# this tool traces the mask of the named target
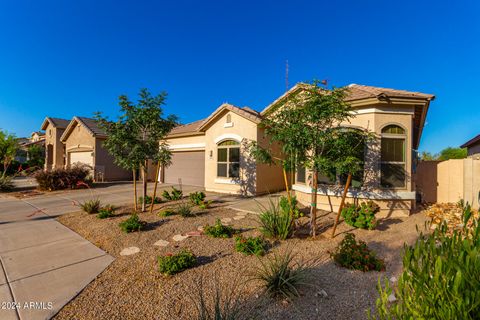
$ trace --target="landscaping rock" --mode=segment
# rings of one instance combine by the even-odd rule
[[[222,218],[221,221],[223,224],[227,224],[232,222],[232,218]]]
[[[394,294],[393,293],[388,296],[388,301],[391,302],[395,302],[397,300]]]
[[[174,241],[179,242],[184,240],[188,238],[188,236],[184,235],[186,236],[179,234],[175,235],[172,238]]]
[[[236,216],[232,218],[235,220],[240,220],[245,218],[245,216]]]
[[[126,256],[135,254],[139,252],[140,252],[140,248],[136,247],[126,247],[128,248],[124,248],[120,253],[121,256]]]
[[[200,226],[196,229],[199,231],[203,232],[204,231],[204,227],[202,226]]]
[[[153,246],[158,246],[163,247],[167,246],[169,243],[169,241],[163,240],[159,240],[153,244],[155,245]]]
[[[203,234],[199,231],[190,231],[192,232],[188,232],[187,231],[186,236],[191,237],[200,236]]]

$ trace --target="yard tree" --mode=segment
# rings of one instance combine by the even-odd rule
[[[0,130],[0,160],[3,167],[3,171],[1,177],[4,178],[6,177],[8,169],[14,159],[18,149],[18,143],[15,135],[9,133],[5,131]]]
[[[44,158],[44,153],[41,146],[36,145],[32,145],[27,148],[28,162],[29,166],[34,167],[43,168],[44,162],[45,156]]]
[[[448,147],[442,150],[441,150],[438,156],[438,160],[445,161],[445,160],[454,159],[462,159],[467,158],[467,148],[458,148]]]
[[[134,171],[134,204],[136,207],[136,178],[135,171],[140,170],[142,178],[142,211],[146,210],[147,182],[148,160],[156,162],[158,166],[169,164],[171,155],[167,145],[162,142],[170,131],[177,123],[177,117],[173,115],[165,116],[162,107],[165,103],[167,94],[164,92],[154,96],[146,89],[141,89],[139,93],[139,98],[136,104],[132,103],[126,95],[119,96],[120,114],[116,122],[110,121],[99,113],[96,114],[96,118],[100,125],[107,133],[107,138],[103,145],[107,150],[115,159],[115,163],[124,168]]]
[[[274,110],[270,111],[262,122],[266,133],[272,141],[279,142],[283,147],[284,154],[295,155],[296,164],[304,166],[312,172],[311,182],[311,196],[310,217],[311,235],[316,237],[316,215],[318,180],[319,173],[327,175],[332,166],[331,159],[332,150],[327,147],[331,146],[331,135],[334,129],[339,128],[341,123],[347,122],[353,116],[350,105],[345,100],[347,93],[347,88],[327,88],[320,86],[320,82],[315,81],[311,84],[304,86],[305,90],[296,96],[291,97],[284,103]]]

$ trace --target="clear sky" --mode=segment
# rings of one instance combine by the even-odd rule
[[[183,122],[194,121],[207,116],[224,101],[261,110],[285,91],[285,60],[290,64],[290,84],[315,79],[328,79],[330,84],[338,86],[354,83],[433,93],[437,98],[431,105],[420,149],[436,152],[447,146],[458,146],[480,132],[480,1],[474,1],[287,1],[102,1],[98,0],[66,1],[14,1],[0,0],[0,127],[23,137],[38,129],[45,116],[70,118],[75,115],[90,116],[97,109],[112,117],[118,113],[117,96],[127,94],[133,99],[140,88],[147,87],[154,93],[164,90],[169,94],[166,111],[178,115]]]

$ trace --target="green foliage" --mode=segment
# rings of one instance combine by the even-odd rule
[[[195,216],[195,214],[192,209],[192,205],[188,202],[184,201],[179,203],[178,204],[176,208],[176,212],[183,217],[191,217]]]
[[[98,215],[97,213],[97,218],[102,219],[108,218],[113,216],[116,209],[115,208],[113,205],[105,205],[100,209]]]
[[[26,163],[31,167],[43,168],[45,160],[44,149],[38,145],[31,145],[28,149],[28,155],[29,159]]]
[[[354,204],[346,204],[342,210],[341,214],[347,224],[357,228],[373,230],[377,225],[377,221],[375,218],[375,214],[381,210],[378,205],[372,201],[363,202],[358,206]]]
[[[119,225],[122,231],[126,233],[134,232],[136,231],[140,231],[143,227],[145,223],[141,221],[137,214],[134,213],[126,220],[119,223]]]
[[[405,245],[403,260],[403,272],[399,278],[397,287],[392,289],[386,279],[383,290],[379,279],[378,289],[380,297],[377,301],[377,319],[478,319],[480,312],[480,217],[475,218],[468,204],[464,209],[463,216],[463,229],[451,231],[445,221],[430,234],[425,235],[421,233],[419,238],[413,246]],[[393,303],[388,302],[393,293],[397,301]]]
[[[385,271],[385,266],[383,260],[377,258],[374,252],[369,249],[365,242],[360,240],[357,242],[354,235],[350,233],[347,233],[342,241],[336,249],[331,255],[334,261],[339,265],[346,268],[363,271]]]
[[[0,130],[0,162],[3,166],[2,171],[2,177],[6,176],[8,169],[10,165],[14,159],[18,149],[18,142],[15,135],[9,133],[5,131]]]
[[[204,192],[194,192],[189,194],[189,198],[192,204],[195,205],[199,205],[203,203],[205,199],[206,196]]]
[[[303,214],[298,208],[298,201],[295,195],[291,196],[291,201],[293,217],[297,219],[303,216]],[[290,212],[290,205],[287,197],[283,196],[280,197],[279,205],[282,211],[286,212],[284,211]]]
[[[180,272],[192,267],[196,265],[196,258],[191,252],[186,250],[182,250],[181,252],[175,255],[169,255],[161,257],[158,257],[159,271],[163,274],[168,275],[172,275]]]
[[[260,281],[265,289],[266,293],[272,297],[277,297],[289,299],[300,296],[299,289],[302,286],[307,285],[308,267],[307,265],[301,262],[295,261],[295,255],[290,251],[281,254],[274,253],[273,257],[268,256],[261,260],[260,261],[260,267],[257,268],[252,278],[254,280]]]
[[[228,226],[222,224],[220,219],[217,219],[214,225],[213,226],[207,225],[204,227],[204,231],[203,232],[207,235],[211,237],[218,238],[230,238],[235,232],[235,231],[232,227]]]
[[[98,199],[94,199],[88,200],[82,203],[80,203],[80,206],[83,211],[89,214],[91,214],[98,213],[101,207],[101,203],[99,199],[97,198]]]
[[[420,155],[420,159],[423,161],[427,161],[438,160],[438,155],[433,154],[429,152],[423,151]]]
[[[268,248],[268,243],[261,237],[249,237],[245,238],[242,236],[236,236],[235,239],[235,250],[246,255],[255,255],[260,256],[264,255]]]
[[[87,186],[91,183],[90,172],[90,168],[87,166],[73,166],[72,168],[62,169],[56,169],[49,171],[38,171],[34,176],[38,184],[38,188],[41,190],[47,190],[49,191],[65,189],[70,189]]]
[[[272,199],[269,199],[269,203],[268,207],[260,206],[261,212],[259,216],[260,230],[265,237],[269,238],[273,238],[277,239],[284,240],[291,236],[293,232],[293,219],[288,210],[284,210],[277,204],[279,203],[274,203]]]
[[[442,161],[452,159],[463,159],[467,157],[467,148],[456,148],[448,147],[439,152],[438,160]]]
[[[162,195],[163,197],[164,198],[169,201],[175,201],[179,200],[183,198],[183,194],[182,190],[176,189],[176,188],[172,186],[172,189],[170,193],[168,190],[164,190]]]
[[[211,200],[207,200],[209,201],[203,201],[198,205],[200,209],[205,210],[210,208],[210,206],[213,201]]]
[[[152,197],[147,195],[146,195],[145,199],[145,203],[147,204],[151,204],[152,200]],[[155,199],[154,204],[158,204],[162,203],[162,199],[159,197],[155,197]],[[140,196],[139,198],[139,202],[142,203],[143,203],[143,197]]]
[[[177,213],[173,210],[169,209],[165,209],[158,213],[159,216],[162,217],[166,217],[171,216],[176,214]]]
[[[0,175],[0,191],[10,191],[12,190],[14,186],[12,181],[12,177],[10,176],[6,176]]]

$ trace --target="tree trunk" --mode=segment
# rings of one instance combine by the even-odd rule
[[[336,228],[339,220],[340,215],[344,205],[346,196],[351,182],[352,176],[350,173],[347,178],[347,179],[344,191],[342,195],[342,198],[338,211],[334,225],[331,238],[332,236],[332,239],[335,235]]]
[[[153,208],[156,196],[157,186],[158,184],[159,174],[161,166],[160,162],[158,162],[157,165],[155,180],[154,184],[154,188],[151,205],[150,208],[150,213],[154,212],[153,211]]]
[[[317,199],[318,179],[318,171],[314,169],[313,174],[312,180],[311,201],[310,217],[311,233],[312,237],[316,237],[316,223],[317,203]]]
[[[137,196],[136,179],[137,181],[136,174],[136,169],[134,169],[132,170],[133,174],[133,180],[134,196],[134,210],[136,213],[137,209]]]
[[[148,160],[145,160],[144,165],[142,169],[142,193],[143,197],[142,202],[142,212],[145,212],[146,210],[146,205],[147,187],[147,176],[148,164]]]
[[[292,217],[293,219],[293,211],[291,198],[290,191],[289,189],[287,176],[285,168],[282,168],[283,172],[285,187],[286,187],[287,197],[290,209],[290,214]]]

